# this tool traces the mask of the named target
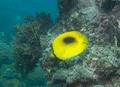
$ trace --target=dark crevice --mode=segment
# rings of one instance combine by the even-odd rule
[[[117,0],[102,0],[100,1],[96,0],[98,5],[101,10],[101,11],[106,13],[111,12],[117,3]]]
[[[76,3],[76,0],[58,0],[59,9],[60,15],[66,14],[67,13],[72,9],[73,9]]]

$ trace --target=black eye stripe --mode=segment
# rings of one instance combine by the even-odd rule
[[[63,41],[65,44],[69,44],[75,42],[76,41],[74,37],[65,37],[63,40]]]

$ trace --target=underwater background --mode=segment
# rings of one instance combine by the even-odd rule
[[[5,36],[8,42],[12,37],[12,35],[15,31],[14,32],[14,28],[17,23],[21,23],[22,22],[24,17],[27,16],[31,15],[31,16],[36,14],[38,12],[44,12],[51,15],[53,21],[54,20],[55,20],[58,15],[59,15],[59,11],[57,5],[57,0],[52,0],[52,4],[50,0],[43,0],[45,1],[39,0],[35,0],[37,1],[32,0],[28,1],[30,0],[6,0],[8,1],[4,0],[0,0],[0,20],[1,18],[0,23],[0,32],[4,32],[5,34]]]
[[[50,15],[51,16],[51,20],[55,22],[56,19],[59,14],[59,12],[57,4],[57,0],[52,0],[52,3],[51,0],[0,0],[0,87],[26,87],[22,82],[20,83],[18,79],[16,79],[14,71],[10,68],[13,66],[14,62],[12,52],[12,44],[13,40],[15,37],[15,26],[18,24],[23,23],[24,19],[24,17],[29,16],[33,16],[37,14],[38,13],[45,12],[45,13]],[[42,81],[38,81],[41,86],[39,87],[44,87],[46,85],[46,81],[44,77],[44,73],[43,75],[42,70],[38,69],[38,72],[36,72],[39,76],[39,73],[41,77],[37,79],[38,78],[34,79],[35,81],[34,80],[33,85],[36,80],[37,83],[37,80],[41,80]],[[30,80],[28,83],[31,85],[32,81]],[[35,87],[33,86],[26,86],[29,87]]]
[[[120,87],[120,0],[0,0],[0,87]]]

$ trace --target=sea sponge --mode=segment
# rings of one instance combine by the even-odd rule
[[[57,36],[53,41],[52,44],[53,52],[56,57],[61,60],[65,60],[70,59],[70,58],[79,54],[83,52],[86,48],[88,44],[88,41],[85,35],[80,32],[76,31],[68,31],[70,32],[66,32]]]

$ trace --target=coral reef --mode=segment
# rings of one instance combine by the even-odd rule
[[[119,78],[120,56],[120,42],[119,38],[120,32],[119,23],[118,18],[119,20],[119,11],[117,8],[116,11],[115,15],[113,10],[109,10],[109,13],[102,11],[97,7],[96,2],[98,0],[76,0],[77,3],[74,8],[69,9],[69,13],[65,13],[65,15],[63,18],[61,13],[61,15],[60,15],[62,18],[53,26],[51,32],[47,32],[49,33],[48,37],[52,37],[45,40],[49,41],[49,42],[47,46],[43,46],[46,48],[43,52],[43,54],[41,58],[40,56],[39,62],[44,70],[47,78],[50,84],[56,84],[61,83],[62,87],[97,87],[101,86],[106,87],[117,84],[117,78]],[[67,31],[71,31],[72,30],[76,30],[85,33],[87,36],[89,41],[89,45],[86,51],[82,54],[74,57],[73,60],[69,60],[63,61],[57,59],[50,56],[51,52],[52,49],[51,49],[50,45],[54,37],[55,37],[59,34]],[[114,8],[116,5],[116,3],[113,3],[112,7],[110,9]],[[107,0],[105,1],[108,1],[104,4],[112,3]],[[42,38],[41,41],[42,42],[46,43],[46,41],[42,41]],[[67,8],[65,9],[63,10],[67,10]],[[64,3],[64,2],[65,1],[61,2]]]
[[[100,44],[109,44],[109,43],[119,46],[120,42],[119,38],[120,36],[120,29],[119,29],[117,20],[119,20],[113,15],[108,16],[106,15],[101,15],[97,20],[96,18],[97,22],[95,24],[97,28],[94,28],[95,32],[94,35],[95,33],[96,42],[98,42]]]
[[[50,25],[51,26],[52,22],[51,24],[50,16],[44,13],[40,13],[42,14],[37,14],[35,17],[29,16],[25,18],[26,20],[25,19],[25,24],[19,25],[16,26],[16,39],[14,41],[13,45],[14,53],[13,51],[15,62],[15,66],[17,70],[17,71],[21,72],[22,75],[25,75],[33,70],[33,69],[41,56],[42,50],[40,40],[40,35],[44,35],[46,33],[46,29],[47,31]]]
[[[59,0],[59,4],[60,14],[59,18],[60,18],[55,25],[51,25],[51,23],[50,18],[45,16],[41,15],[34,17],[28,16],[27,19],[27,23],[23,24],[24,25],[17,26],[16,31],[17,31],[15,43],[14,41],[14,56],[16,64],[16,68],[20,72],[25,75],[27,73],[32,71],[36,64],[37,63],[44,71],[47,81],[48,79],[48,84],[61,84],[62,87],[120,87],[119,83],[120,79],[119,77],[120,73],[120,27],[120,23],[119,22],[120,18],[119,14],[120,16],[119,8],[120,4],[115,1],[109,0]],[[63,61],[58,59],[54,56],[51,56],[52,49],[51,44],[55,37],[64,32],[73,31],[79,31],[85,34],[88,38],[89,44],[86,50],[82,53],[76,56],[73,56],[73,58],[68,60]],[[32,79],[34,78],[39,79],[35,77],[37,76],[33,76]],[[31,78],[27,78],[30,79],[31,81]]]
[[[33,21],[33,23],[36,22],[36,26],[35,24],[36,28],[38,25],[39,29],[39,33],[43,34],[42,35],[47,33],[47,32],[49,29],[53,24],[52,20],[51,19],[50,14],[48,14],[44,12],[40,13],[36,13],[36,15],[34,16],[27,16],[23,19],[25,19],[25,23],[26,22],[32,23]]]
[[[96,0],[96,4],[97,4],[100,10],[101,11],[107,13],[112,11],[116,5],[120,4],[119,1],[120,0]]]

